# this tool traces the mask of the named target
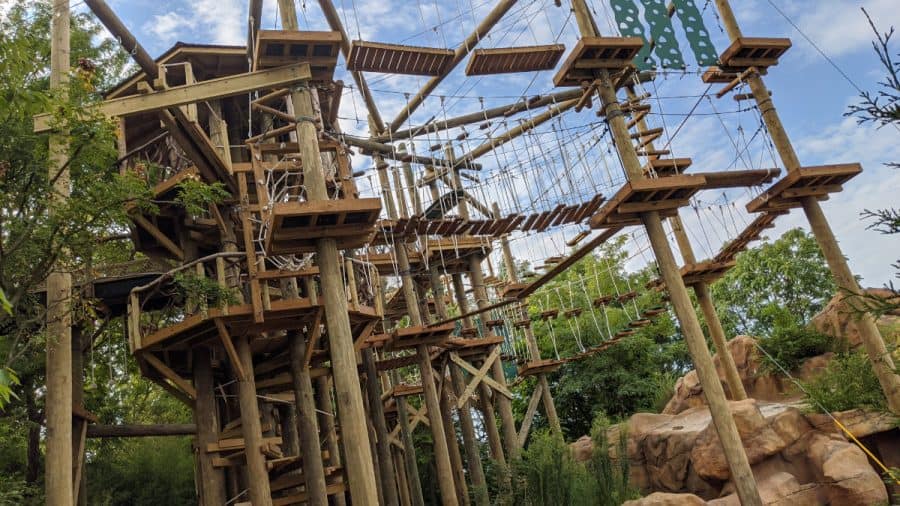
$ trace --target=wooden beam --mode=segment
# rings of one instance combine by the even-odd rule
[[[165,378],[169,380],[181,390],[192,401],[196,400],[196,392],[193,386],[190,382],[183,378],[156,357],[151,353],[143,353],[141,356],[144,360],[161,374]]]
[[[89,425],[87,431],[86,437],[90,438],[141,437],[177,436],[192,435],[196,434],[197,428],[195,424],[128,424],[108,425],[104,424],[102,425]]]
[[[538,406],[543,395],[543,391],[542,382],[537,382],[531,397],[518,434],[518,443],[520,448],[524,448],[525,443],[530,430],[531,425]]]
[[[215,318],[214,322],[216,326],[219,337],[225,349],[231,363],[236,378],[240,381],[245,381],[246,377],[239,357],[235,348],[230,334],[220,318]]]
[[[169,88],[143,95],[136,95],[104,101],[99,106],[100,112],[109,117],[120,117],[163,110],[168,108],[247,93],[258,90],[288,86],[311,79],[311,71],[308,63],[299,63],[293,65],[212,79],[206,81]],[[39,133],[49,132],[51,128],[52,115],[47,113],[34,116],[34,132]]]
[[[450,354],[451,360],[465,370],[470,373],[473,377],[469,384],[457,400],[457,408],[460,409],[465,406],[469,399],[474,393],[481,381],[490,386],[496,391],[511,399],[513,394],[488,375],[493,364],[500,356],[500,347],[495,347],[494,349],[484,361],[481,367],[477,369],[463,359],[455,352]]]

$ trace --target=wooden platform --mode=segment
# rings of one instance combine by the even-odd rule
[[[561,44],[548,45],[479,49],[474,50],[466,66],[466,75],[470,76],[550,70],[554,68],[565,51],[565,46]]]
[[[776,65],[779,59],[792,45],[790,39],[784,38],[765,38],[739,37],[720,55],[719,59],[722,66],[732,69],[745,69],[751,67],[763,68]]]
[[[501,299],[515,299],[519,293],[526,289],[529,285],[525,283],[508,283],[499,289],[499,295]]]
[[[306,202],[280,202],[274,204],[268,220],[271,225],[266,236],[266,251],[271,254],[289,254],[315,251],[315,244],[318,239],[327,238],[335,239],[341,249],[360,247],[368,243],[374,235],[376,222],[381,210],[380,198],[366,198],[364,199],[347,199]]]
[[[842,191],[842,184],[862,172],[862,166],[857,163],[846,164],[803,167],[789,173],[763,193],[747,204],[746,208],[750,212],[760,212],[777,211],[801,207],[801,200],[806,197],[814,197],[819,200],[826,200],[830,193]]]
[[[382,253],[371,253],[356,256],[361,261],[371,263],[377,270],[380,275],[385,276],[394,276],[398,275],[397,271],[399,268],[397,263],[396,256],[393,251]],[[424,266],[423,257],[420,252],[412,250],[408,250],[408,257],[410,266],[410,270],[417,272],[423,270]]]
[[[442,270],[446,270],[448,273],[465,272],[469,269],[468,257],[477,254],[487,256],[491,250],[490,240],[479,237],[455,237],[433,241],[428,241],[426,245],[426,256],[429,262],[437,262]]]
[[[551,373],[556,371],[566,362],[562,360],[545,359],[541,360],[538,360],[526,362],[523,366],[519,368],[517,372],[518,376],[523,377],[534,376],[534,375]]]
[[[406,384],[399,383],[401,384],[394,385],[390,391],[386,393],[388,395],[392,397],[405,397],[422,394],[425,390],[421,384],[416,385]]]
[[[450,49],[431,48],[356,40],[351,43],[350,53],[347,58],[347,69],[353,71],[359,71],[413,75],[438,76],[445,74],[453,62],[455,52]]]
[[[455,329],[455,323],[449,323],[438,326],[418,326],[396,329],[391,333],[392,337],[391,341],[387,344],[386,349],[390,351],[402,349],[413,348],[419,345],[438,346],[444,346],[451,334]]]
[[[692,165],[692,158],[658,158],[649,160],[642,169],[645,176],[649,176],[652,174],[658,177],[662,177],[680,174]]]
[[[723,261],[708,260],[701,262],[687,264],[681,267],[680,272],[685,285],[690,286],[701,282],[709,284],[719,279],[729,270],[734,267],[735,263],[733,260]],[[653,289],[661,290],[665,288],[665,282],[659,277],[648,282],[646,286]]]
[[[456,352],[460,357],[469,358],[489,353],[494,347],[503,343],[505,337],[491,334],[480,338],[465,338],[451,337],[447,342],[448,351]]]
[[[294,63],[309,62],[313,81],[332,81],[335,67],[337,63],[342,37],[340,32],[332,31],[296,31],[274,30],[259,30],[254,51],[254,70],[265,68],[282,66]]]
[[[580,86],[584,81],[591,82],[597,77],[599,70],[618,71],[632,65],[632,61],[643,46],[643,39],[636,37],[582,37],[570,53],[553,79],[554,85],[558,87],[571,86]]]
[[[657,210],[663,218],[677,215],[678,208],[688,205],[691,197],[705,186],[706,182],[705,177],[693,175],[674,175],[654,179],[626,182],[613,198],[606,202],[590,220],[591,228],[607,228],[640,224],[640,213]]]

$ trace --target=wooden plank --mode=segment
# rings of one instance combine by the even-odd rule
[[[109,117],[120,117],[156,111],[189,104],[243,94],[256,90],[287,86],[311,79],[311,72],[308,63],[299,63],[283,67],[229,76],[168,88],[148,94],[131,96],[104,101],[99,106],[99,111]],[[45,133],[51,130],[52,114],[42,114],[34,117],[34,132]]]
[[[229,332],[220,318],[214,318],[214,322],[216,326],[219,337],[226,351],[233,370],[238,381],[246,381],[246,376],[244,370],[235,348]]]
[[[481,49],[474,50],[467,64],[465,72],[469,76],[549,70],[554,68],[565,51],[565,46],[561,44]]]
[[[543,394],[542,385],[539,381],[536,385],[532,394],[517,437],[519,447],[523,448],[528,436],[532,422]]]
[[[162,376],[171,381],[191,400],[196,400],[196,391],[189,381],[183,378],[156,357],[151,353],[143,353],[141,356],[146,362],[159,372]]]

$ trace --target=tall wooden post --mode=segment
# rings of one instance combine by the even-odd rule
[[[244,378],[237,381],[238,387],[238,397],[240,408],[242,433],[244,440],[246,466],[250,501],[255,506],[272,506],[272,501],[270,485],[265,459],[262,450],[262,437],[260,415],[256,394],[253,360],[248,336],[242,335],[234,337],[236,351],[240,359],[244,373]]]
[[[430,356],[426,345],[421,344],[416,346],[416,352],[423,388],[423,395],[427,409],[433,441],[435,462],[442,500],[444,505],[454,505],[458,504],[448,446],[443,421],[440,415],[440,402],[434,379]],[[401,278],[401,284],[410,321],[413,326],[422,326],[424,322],[420,311],[417,294],[411,274],[407,248],[402,242],[394,249]],[[397,209],[394,203],[386,170],[387,166],[378,155],[374,159],[380,181],[382,196],[391,219],[398,219]]]
[[[511,400],[503,395],[495,395],[495,403],[500,414],[503,439],[507,457],[514,461],[518,457],[519,451],[518,438],[514,416],[512,410]],[[481,264],[483,259],[482,255],[476,254],[469,257],[469,273],[476,305],[479,309],[483,309],[489,305]],[[503,368],[502,359],[497,358],[491,366],[491,372],[494,380],[502,386],[506,388],[506,378]]]
[[[542,390],[542,399],[550,428],[557,434],[562,434],[561,426],[547,378],[545,373],[540,373],[537,378],[539,386]],[[502,256],[509,283],[519,283],[518,275],[507,234],[500,237]],[[540,352],[531,326],[525,326],[524,333],[530,360],[541,360]],[[495,219],[500,219],[500,211],[496,202],[491,206]],[[521,305],[519,311],[523,311]]]
[[[506,459],[499,431],[496,422],[491,395],[490,387],[482,383],[479,386],[481,406],[484,423],[484,429],[487,436],[492,458],[502,466],[506,466]],[[468,311],[468,305],[465,294],[465,289],[463,279],[461,274],[455,273],[452,276],[452,284],[459,311],[464,314]],[[467,317],[463,319],[464,326],[468,329],[472,327],[471,319]],[[462,371],[454,364],[454,374],[458,374],[462,379]],[[459,395],[463,391],[458,391]]]
[[[213,467],[212,454],[206,452],[207,445],[218,441],[219,424],[216,414],[215,386],[211,360],[211,353],[209,349],[199,348],[193,353],[193,371],[194,387],[197,393],[194,409],[194,420],[197,427],[196,443],[198,448],[200,487],[200,501],[203,506],[219,505],[226,503],[224,475],[222,469]]]
[[[325,317],[329,338],[329,345],[341,430],[341,439],[344,447],[352,450],[345,452],[347,477],[353,501],[362,504],[374,504],[378,498],[373,461],[366,426],[366,414],[363,406],[361,389],[357,372],[356,356],[341,270],[341,262],[336,240],[332,238],[323,238],[316,242],[316,259],[319,266]],[[294,116],[298,118],[296,129],[308,199],[312,201],[326,201],[328,197],[318,142],[318,132],[313,119],[316,114],[313,105],[312,90],[305,84],[293,89],[290,95]],[[299,30],[293,0],[278,0],[284,30]]]
[[[341,467],[342,461],[339,446],[337,442],[336,428],[335,424],[331,383],[330,377],[324,375],[316,378],[316,390],[317,410],[319,414],[319,424],[320,430],[324,432],[326,445],[329,455],[328,461],[330,466],[337,467]],[[341,493],[333,496],[332,500],[336,506],[344,506],[346,503],[345,494]],[[336,479],[341,480],[340,476]]]
[[[478,442],[475,435],[474,425],[471,415],[471,403],[467,402],[458,411],[460,426],[469,474],[474,492],[475,503],[479,506],[489,506],[490,502]],[[432,291],[438,316],[443,319],[447,318],[449,314],[444,299],[443,285],[436,263],[429,265]],[[453,388],[454,393],[457,397],[464,392],[465,386],[461,370],[455,363],[450,362],[448,366],[451,384],[449,386]]]
[[[424,506],[424,500],[420,477],[419,476],[414,443],[412,437],[412,433],[409,422],[407,406],[405,397],[401,396],[396,398],[398,414],[398,422],[400,426],[401,440],[404,447],[404,464],[406,468],[406,472],[404,473],[407,478],[412,504],[415,506]],[[392,371],[392,375],[394,383],[398,383],[398,375],[396,371]]]
[[[699,281],[692,285],[705,319],[716,350],[719,354],[720,362],[725,373],[726,381],[733,400],[745,400],[747,396],[733,357],[727,347],[727,339],[707,285],[706,281]],[[697,261],[692,246],[679,215],[669,218],[684,264],[693,264]],[[637,122],[638,132],[647,130],[646,120],[642,117]],[[636,100],[637,96],[631,87],[626,87],[628,99]],[[654,143],[650,141],[645,148],[651,152],[655,150]]]
[[[303,461],[303,473],[309,505],[327,506],[328,502],[324,469],[319,438],[320,432],[316,415],[314,394],[310,372],[307,362],[307,345],[300,332],[290,332],[289,339],[292,383],[296,407],[300,451]],[[310,329],[307,337],[318,333],[318,329]]]
[[[849,297],[853,297],[862,291],[845,258],[817,199],[811,196],[802,198],[802,206],[813,233],[823,253],[838,287],[847,292]],[[900,375],[896,374],[895,365],[871,314],[864,312],[856,323],[861,338],[892,413],[900,414]],[[796,171],[801,167],[799,160],[761,76],[755,72],[747,76],[747,81],[772,141],[788,173]],[[721,20],[732,42],[743,36],[728,0],[715,0]]]
[[[72,326],[71,303],[72,278],[67,269],[54,265],[47,279],[47,333],[46,380],[47,384],[46,403],[46,428],[45,495],[48,504],[64,506],[73,504],[72,386]],[[61,92],[63,101],[68,96],[65,92],[70,64],[70,13],[68,0],[54,0],[53,5],[51,27],[51,51],[50,88]],[[70,195],[70,177],[67,165],[69,145],[66,132],[57,132],[50,135],[49,144],[49,178],[53,181],[53,194],[48,198],[60,204]]]
[[[641,220],[646,230],[674,309],[683,331],[691,355],[710,408],[710,412],[726,457],[740,500],[746,506],[761,506],[762,502],[743,446],[699,323],[673,255],[658,211],[641,213]],[[600,70],[598,92],[613,140],[629,180],[640,180],[643,176],[640,162],[633,144],[608,71]],[[581,36],[595,36],[600,35],[584,0],[572,0]]]
[[[382,392],[376,366],[374,353],[371,348],[362,350],[362,359],[366,374],[366,387],[369,403],[370,411],[377,436],[377,449],[379,462],[382,494],[386,505],[391,506],[397,506],[399,502],[397,487],[397,482],[390,452],[389,432],[387,428],[381,396]]]

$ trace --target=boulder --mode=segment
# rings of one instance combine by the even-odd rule
[[[858,310],[853,309],[853,305],[859,306],[858,302],[848,301],[844,293],[839,293],[832,298],[821,312],[811,319],[810,325],[818,331],[829,336],[846,340],[853,347],[860,345],[861,339],[856,322]],[[900,315],[888,314],[879,318],[878,325],[884,328],[897,328],[900,323]],[[897,298],[897,294],[891,290],[883,289],[868,288],[864,290],[869,294],[886,299]],[[883,336],[891,342],[896,341],[897,336]]]
[[[623,502],[623,506],[702,506],[708,504],[707,502],[693,494],[683,494],[656,492],[640,499]]]
[[[763,504],[770,506],[816,506],[822,504],[819,494],[820,485],[813,483],[801,484],[796,477],[786,472],[779,472],[758,481],[757,484]],[[734,491],[727,495],[710,501],[706,504],[713,506],[740,506],[741,502]]]
[[[831,504],[852,505],[886,504],[888,500],[887,490],[881,478],[871,467],[866,456],[859,447],[835,435],[815,434],[810,440],[807,454],[810,464],[817,476],[818,482],[823,484],[826,488],[828,502]]]

